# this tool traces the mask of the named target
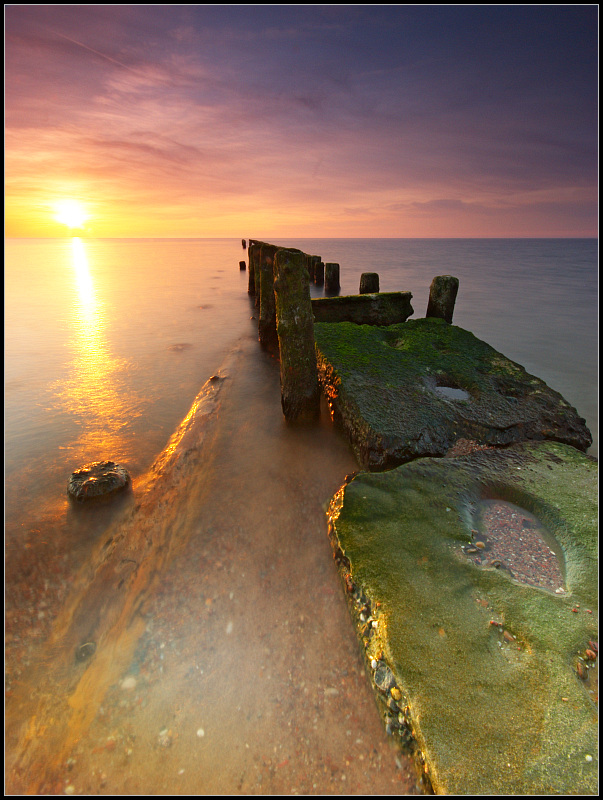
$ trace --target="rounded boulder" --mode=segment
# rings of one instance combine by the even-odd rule
[[[80,503],[108,497],[125,490],[132,483],[129,474],[123,466],[112,461],[99,461],[87,465],[73,472],[68,482],[68,493],[71,498]]]

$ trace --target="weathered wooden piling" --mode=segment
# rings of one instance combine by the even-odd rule
[[[248,287],[248,294],[252,296],[256,296],[255,266],[256,262],[256,256],[259,255],[259,250],[260,244],[254,240],[249,240],[248,253],[249,270]]]
[[[291,422],[303,422],[316,420],[320,414],[320,398],[314,337],[314,324],[305,254],[298,250],[285,248],[276,250],[274,258],[274,285],[277,331],[280,353],[281,400],[284,417]]]
[[[314,281],[315,285],[320,286],[324,285],[324,274],[325,266],[323,262],[319,260],[315,262],[314,267]]]
[[[362,273],[361,275],[359,291],[360,294],[375,293],[379,293],[379,275],[376,273]]]
[[[245,271],[246,269],[246,262],[243,260],[239,262],[240,271]]]
[[[242,239],[242,248],[245,249],[246,249],[246,240],[244,239]]]
[[[337,263],[328,262],[324,264],[325,276],[324,284],[325,288],[325,294],[331,295],[339,293],[340,287],[340,265]]]
[[[459,286],[459,278],[448,275],[434,277],[430,287],[430,291],[426,317],[434,317],[443,319],[450,324],[452,323],[453,314],[455,302]]]
[[[315,266],[318,260],[320,262],[320,257],[308,254],[304,254],[305,261],[305,265],[308,272],[309,278],[310,283],[314,283],[315,279]]]
[[[266,348],[274,348],[278,346],[278,341],[276,327],[276,315],[274,285],[274,256],[279,247],[262,242],[259,257],[259,313],[258,334],[260,343]]]

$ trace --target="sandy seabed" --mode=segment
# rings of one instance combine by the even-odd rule
[[[23,540],[29,551],[7,553],[9,603],[7,607],[6,789],[8,793],[87,794],[420,794],[413,764],[386,735],[369,682],[327,535],[326,506],[346,475],[358,468],[346,442],[331,426],[325,406],[321,423],[313,429],[291,429],[282,420],[277,363],[251,339],[242,340],[208,406],[201,406],[176,447],[168,447],[150,480],[134,484],[134,497],[124,505],[124,517],[102,529],[76,553],[83,565],[75,577],[69,574],[76,560],[62,531],[67,522],[55,520],[51,558],[38,537]],[[94,643],[78,661],[78,650],[87,640]]]

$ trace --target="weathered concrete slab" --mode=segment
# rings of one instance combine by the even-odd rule
[[[360,464],[371,471],[390,468],[417,457],[445,455],[458,439],[474,439],[482,444],[505,445],[528,439],[562,441],[585,452],[593,440],[585,422],[560,394],[469,332],[438,319],[424,318],[386,327],[340,323],[334,324],[316,323],[314,327],[320,380],[334,413],[346,430]]]
[[[411,302],[412,294],[408,292],[391,292],[393,293],[365,294],[312,299],[312,308],[316,322],[349,322],[362,325],[372,325],[387,326],[406,321],[413,313]]]
[[[596,794],[598,713],[585,678],[593,664],[597,624],[597,462],[573,448],[554,442],[527,442],[507,448],[483,450],[458,458],[420,459],[383,474],[360,473],[335,496],[330,509],[330,531],[351,604],[389,732],[401,742],[409,742],[436,793],[473,794]],[[484,538],[479,515],[479,503],[489,497],[512,502],[536,516],[552,536],[563,562],[565,590],[558,593],[516,581],[505,569],[478,565],[466,554],[474,540]]]

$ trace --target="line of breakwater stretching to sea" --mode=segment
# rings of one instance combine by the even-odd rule
[[[351,322],[356,324],[391,325],[405,321],[414,313],[411,304],[412,294],[406,291],[379,293],[379,277],[377,273],[365,273],[361,275],[358,295],[340,296],[340,264],[324,263],[320,256],[308,254],[293,248],[284,248],[250,238],[248,249],[249,271],[248,294],[254,298],[258,314],[258,336],[261,346],[278,351],[280,360],[281,400],[284,415],[288,422],[314,421],[320,414],[320,394],[313,325],[315,320],[321,322]],[[435,276],[431,284],[426,316],[443,319],[451,324],[459,283],[455,276]],[[324,286],[326,297],[310,299],[310,282],[317,286]],[[244,268],[246,262],[240,261],[240,269]]]
[[[560,395],[479,340],[475,349],[468,333],[451,326],[459,280],[451,276],[437,276],[431,283],[426,319],[408,323],[414,331],[432,331],[427,337],[427,351],[459,356],[489,377],[481,385],[477,377],[462,386],[443,372],[459,370],[444,360],[432,377],[432,365],[423,365],[424,373],[405,377],[424,391],[409,406],[421,405],[430,393],[439,396],[445,407],[432,407],[433,420],[456,420],[448,433],[432,430],[423,418],[413,420],[415,427],[395,435],[412,438],[419,431],[423,449],[402,448],[390,465],[385,458],[367,460],[357,445],[375,422],[372,405],[365,392],[378,395],[384,404],[380,415],[389,419],[396,409],[386,407],[391,398],[381,387],[390,385],[391,376],[372,364],[369,379],[361,367],[353,374],[364,387],[364,412],[357,404],[363,389],[352,395],[348,384],[344,402],[340,393],[347,378],[338,377],[337,364],[343,348],[349,351],[352,338],[355,356],[364,364],[360,337],[378,362],[385,350],[372,350],[367,326],[393,326],[399,337],[412,310],[409,291],[379,295],[379,276],[373,272],[361,275],[359,295],[339,298],[335,286],[325,287],[326,298],[310,299],[310,283],[325,285],[325,268],[319,256],[250,239],[249,256],[249,291],[258,309],[258,337],[262,346],[276,350],[280,359],[281,406],[286,420],[291,423],[315,421],[320,413],[320,383],[327,396],[333,417],[345,413],[345,430],[363,467],[384,469],[420,456],[447,455],[452,458],[483,449],[496,450],[517,442],[554,440],[585,452],[593,440],[584,422]],[[364,650],[364,655],[386,729],[404,749],[411,752],[426,791],[446,790],[442,775],[435,776],[442,764],[427,764],[427,741],[413,721],[411,703],[384,652],[388,639],[380,634],[379,604],[352,578],[352,564],[338,544],[333,521],[338,517],[336,495],[329,510],[329,531],[334,554]],[[376,449],[398,446],[381,441],[381,432],[386,429],[385,439],[392,438],[389,427],[378,426],[371,434]],[[397,340],[379,340],[393,349],[409,349],[411,339],[410,328]],[[314,321],[356,323],[329,334],[324,330],[340,326],[320,326],[315,343]],[[577,675],[583,682],[588,671],[579,657]],[[455,342],[446,344],[445,329],[457,332]],[[404,392],[399,389],[390,395],[404,406]],[[330,341],[332,365],[322,351]],[[459,403],[454,414],[450,414],[450,404]],[[364,325],[362,337],[353,331]]]
[[[411,304],[412,294],[406,291],[379,293],[379,274],[371,272],[361,274],[358,295],[340,297],[340,264],[324,263],[319,255],[308,254],[294,248],[285,248],[250,238],[248,250],[249,269],[248,294],[254,298],[258,316],[258,339],[262,346],[277,353],[280,361],[281,405],[286,420],[291,423],[311,423],[320,416],[320,388],[313,326],[315,322],[346,322],[384,326],[404,322],[414,313]],[[400,702],[403,696],[385,662],[376,663],[366,655],[366,649],[374,624],[370,601],[358,586],[353,585],[345,560],[337,549],[335,539],[331,536],[334,554],[346,591],[353,617],[361,622],[367,667],[378,700],[384,700],[383,691],[393,696],[377,704],[388,734],[395,735],[402,749],[413,755],[419,778],[425,790],[431,792],[424,756],[413,737],[409,703]],[[426,316],[441,319],[451,325],[459,283],[455,276],[435,276],[431,284]],[[310,284],[324,287],[326,297],[311,299]],[[239,261],[240,270],[245,270],[246,261]]]

